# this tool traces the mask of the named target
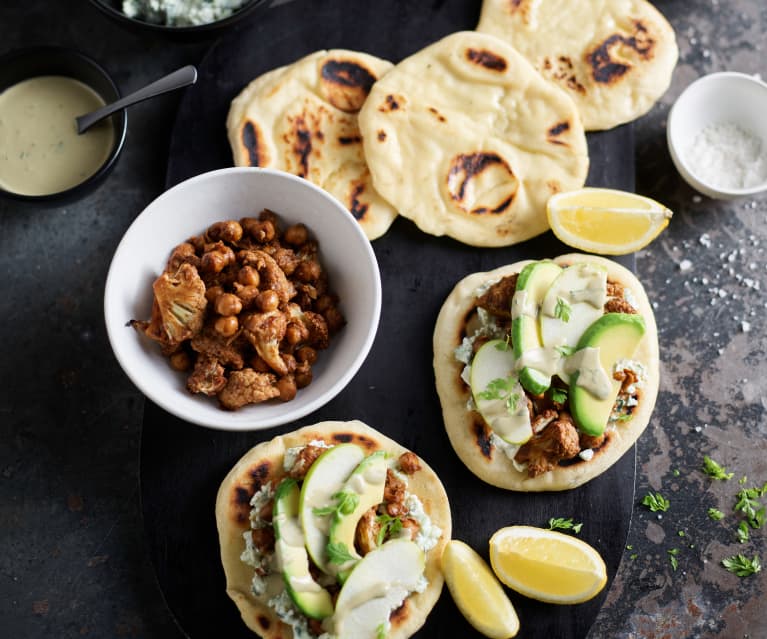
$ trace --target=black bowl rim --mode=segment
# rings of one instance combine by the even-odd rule
[[[231,15],[221,19],[200,25],[180,26],[174,26],[152,23],[130,17],[100,0],[89,0],[92,5],[109,17],[127,25],[160,33],[185,34],[203,34],[225,28],[238,22],[254,10],[264,4],[268,0],[249,0]]]
[[[96,172],[83,181],[65,190],[43,195],[25,195],[6,190],[0,186],[0,194],[18,200],[33,202],[40,202],[67,198],[91,186],[107,174],[113,167],[124,146],[127,135],[128,118],[127,109],[123,109],[116,114],[122,114],[122,127],[115,127],[115,142],[110,153],[104,162]],[[94,59],[78,50],[66,47],[42,45],[22,48],[9,51],[0,57],[0,68],[4,68],[8,65],[32,55],[70,56],[93,68],[102,76],[115,92],[116,100],[121,97],[120,90],[109,73]]]

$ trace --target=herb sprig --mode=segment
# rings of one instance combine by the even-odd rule
[[[762,567],[758,556],[756,554],[751,560],[741,553],[736,555],[723,559],[721,563],[726,569],[740,577],[749,576],[761,571]]]
[[[549,530],[554,530],[558,529],[565,530],[572,530],[575,534],[579,533],[583,525],[583,522],[574,523],[572,518],[550,518],[548,521]]]
[[[705,454],[702,468],[703,472],[715,479],[725,481],[731,479],[734,475],[733,471],[728,473],[724,467],[707,455]]]
[[[667,512],[670,506],[670,501],[662,496],[659,492],[654,493],[650,492],[642,500],[642,504],[648,507],[652,512],[656,512],[660,511]]]

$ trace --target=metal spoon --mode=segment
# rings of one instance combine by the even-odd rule
[[[194,65],[188,65],[173,72],[135,92],[99,109],[87,114],[75,117],[78,134],[81,134],[96,123],[117,111],[152,97],[196,83],[197,77],[197,71]]]

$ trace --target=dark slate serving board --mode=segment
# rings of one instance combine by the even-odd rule
[[[549,257],[569,251],[549,233],[519,245],[497,249],[479,249],[421,233],[411,222],[399,218],[386,235],[373,243],[382,274],[383,304],[380,328],[368,359],[348,387],[326,406],[303,419],[282,427],[249,433],[219,432],[184,423],[147,401],[144,418],[140,466],[142,505],[151,556],[163,594],[180,627],[191,639],[225,636],[231,639],[252,637],[225,593],[213,509],[218,485],[235,461],[253,445],[300,426],[326,419],[361,419],[419,453],[439,474],[449,495],[453,517],[453,537],[466,541],[487,558],[489,538],[496,529],[513,524],[545,525],[550,517],[573,517],[584,524],[580,537],[596,546],[604,557],[611,582],[622,554],[630,522],[634,496],[635,452],[633,448],[607,472],[579,489],[561,493],[528,494],[508,492],[486,485],[466,470],[453,451],[445,435],[433,378],[431,337],[438,310],[454,284],[465,275],[523,259]],[[366,3],[348,0],[321,3],[297,0],[265,12],[260,21],[216,43],[200,66],[198,84],[188,90],[180,107],[172,139],[167,180],[168,187],[203,171],[232,165],[224,123],[230,100],[256,75],[321,48],[359,49],[395,62],[452,31],[474,28],[479,14],[479,1],[412,2],[407,0]],[[587,635],[608,589],[590,602],[574,606],[549,606],[509,593],[521,619],[520,638],[578,639]],[[632,190],[634,184],[633,129],[623,127],[609,132],[588,135],[591,163],[588,184]],[[479,636],[461,616],[446,590],[417,637]],[[620,261],[633,268],[633,256]]]

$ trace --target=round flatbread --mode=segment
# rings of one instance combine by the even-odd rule
[[[646,113],[668,88],[679,55],[673,29],[661,13],[646,0],[484,0],[477,30],[500,37],[518,49],[546,79],[567,91],[575,100],[586,131],[607,129],[632,120]]]
[[[544,232],[548,227],[544,204],[553,193],[582,187],[588,171],[588,154],[585,136],[575,105],[565,92],[544,81],[528,62],[511,47],[496,37],[474,32],[456,32],[404,59],[375,84],[359,116],[365,151],[375,187],[404,216],[414,221],[422,231],[435,235],[446,235],[474,246],[502,246],[514,244]]]
[[[283,170],[307,179],[331,193],[347,207],[359,222],[369,239],[375,239],[386,232],[396,216],[396,210],[373,189],[365,159],[357,119],[357,114],[374,82],[391,68],[391,62],[363,53],[345,50],[322,50],[311,54],[289,65],[272,70],[252,80],[231,103],[226,125],[235,165],[267,167]]]
[[[342,443],[352,443],[361,447],[368,455],[380,449],[397,457],[408,451],[396,442],[357,420],[344,422],[338,421],[323,422],[281,435],[255,446],[240,459],[224,479],[218,491],[215,511],[220,543],[221,558],[226,578],[226,590],[239,609],[246,626],[266,639],[274,639],[291,636],[291,628],[280,620],[273,609],[267,605],[267,595],[256,596],[250,588],[254,570],[240,559],[245,547],[243,536],[250,528],[250,500],[265,484],[270,483],[274,489],[286,475],[282,462],[288,449],[320,440],[330,446]],[[401,639],[409,637],[421,627],[440,595],[444,582],[440,567],[441,552],[451,535],[451,514],[446,492],[436,473],[419,457],[421,469],[408,476],[407,491],[420,499],[431,522],[442,531],[437,543],[425,555],[425,576],[429,583],[423,592],[411,594],[390,618],[391,629],[386,637]]]
[[[467,321],[474,308],[478,290],[507,276],[519,273],[529,261],[523,261],[486,272],[471,274],[459,282],[445,300],[437,319],[433,337],[435,378],[446,430],[453,448],[466,466],[483,481],[502,488],[520,491],[553,491],[574,488],[601,474],[622,457],[645,429],[653,411],[659,383],[659,356],[657,330],[652,310],[643,287],[633,273],[616,262],[596,256],[581,254],[568,254],[553,259],[560,266],[585,262],[606,265],[608,281],[622,286],[632,306],[645,320],[645,333],[632,359],[644,365],[646,374],[638,404],[633,410],[631,419],[606,430],[604,442],[588,460],[579,458],[531,478],[524,468],[516,466],[508,456],[493,444],[490,430],[478,413],[467,408],[471,392],[460,376],[465,365],[455,358],[454,350],[461,345]]]

